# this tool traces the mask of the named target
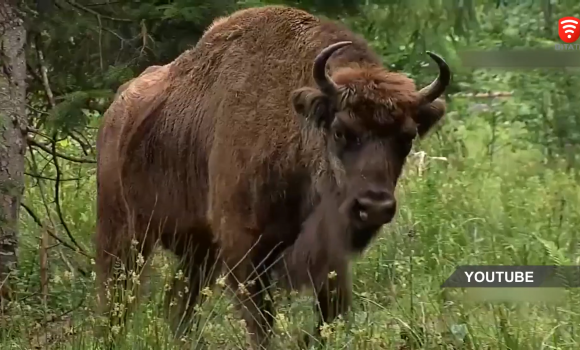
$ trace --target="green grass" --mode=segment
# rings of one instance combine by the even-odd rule
[[[461,264],[522,264],[557,265],[578,264],[576,249],[580,224],[580,188],[574,172],[565,170],[558,159],[546,160],[541,149],[526,141],[527,133],[518,123],[503,124],[494,130],[481,117],[463,118],[464,110],[458,105],[440,133],[423,142],[419,147],[427,153],[422,166],[418,157],[411,158],[399,187],[400,208],[396,221],[385,227],[380,237],[364,255],[354,263],[354,306],[351,314],[324,329],[329,349],[579,349],[577,328],[580,324],[580,298],[576,289],[566,290],[561,298],[553,291],[543,290],[526,293],[511,290],[479,291],[440,288],[440,284]],[[43,307],[38,294],[38,227],[29,217],[22,217],[23,238],[20,275],[21,297],[11,305],[10,315],[3,318],[0,349],[31,349],[37,344],[50,343],[54,349],[97,349],[93,330],[102,321],[94,312],[94,283],[90,273],[91,265],[77,255],[67,252],[62,257],[56,248],[50,252],[51,272],[50,295],[47,305]],[[149,286],[151,294],[132,318],[119,349],[178,349],[170,340],[170,333],[161,313],[161,298],[166,278],[172,278],[170,259],[160,253],[152,262],[156,273]],[[245,333],[230,296],[222,292],[218,285],[198,311],[203,320],[202,335],[210,349],[245,349]],[[312,331],[315,320],[309,293],[277,298],[278,314],[273,349],[296,349],[296,341],[303,333]],[[94,219],[94,176],[79,187],[74,183],[63,184],[63,210],[77,237],[90,253]],[[29,184],[26,201],[39,212],[44,210],[36,187]],[[63,259],[88,271],[87,276],[70,273]],[[199,337],[194,335],[180,343],[185,348],[193,348]],[[481,301],[481,297],[497,299],[492,302]],[[63,229],[58,227],[59,236],[65,237]],[[447,159],[433,159],[429,156],[443,156]]]

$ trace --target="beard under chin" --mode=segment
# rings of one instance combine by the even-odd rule
[[[334,196],[324,198],[304,223],[301,231],[294,243],[283,251],[283,255],[276,268],[276,276],[281,287],[288,289],[299,289],[313,287],[315,288],[326,279],[329,272],[348,255],[350,240],[348,233],[348,216],[339,213],[338,202]]]
[[[299,234],[294,243],[282,252],[282,256],[274,269],[276,278],[280,286],[288,290],[315,287],[324,281],[329,273],[334,267],[343,263],[344,259],[348,259],[350,255],[362,252],[376,235],[382,225],[373,225],[363,220],[357,220],[353,212],[355,200],[353,196],[346,196],[338,191],[325,195],[309,217],[305,221]]]

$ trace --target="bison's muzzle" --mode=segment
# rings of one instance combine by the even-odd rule
[[[369,225],[382,225],[391,221],[395,214],[396,210],[396,201],[392,195],[388,191],[380,190],[368,190],[361,196],[356,199],[352,209],[356,214],[356,220]]]
[[[371,188],[361,192],[358,196],[353,196],[350,200],[346,200],[341,207],[341,213],[348,216],[354,229],[359,229],[376,228],[388,223],[392,220],[396,212],[397,207],[396,200],[390,191],[378,188]]]

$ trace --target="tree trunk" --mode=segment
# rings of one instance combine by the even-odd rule
[[[25,52],[26,32],[21,18],[16,7],[16,1],[8,0],[0,0],[0,308],[12,297],[12,278],[17,262],[18,230],[19,210],[21,197],[24,189],[24,167],[26,144],[24,132],[27,126],[25,111],[25,81],[26,75]]]

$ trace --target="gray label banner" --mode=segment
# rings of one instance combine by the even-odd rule
[[[463,65],[472,68],[496,68],[519,69],[553,68],[580,67],[580,49],[575,49],[580,46],[568,44],[558,44],[552,49],[525,49],[478,51],[463,51],[458,53]]]
[[[441,286],[441,288],[462,288],[475,287],[479,288],[486,287],[526,287],[573,288],[580,287],[580,266],[512,266],[490,265],[478,266],[471,265],[467,266],[459,266],[456,270]]]

